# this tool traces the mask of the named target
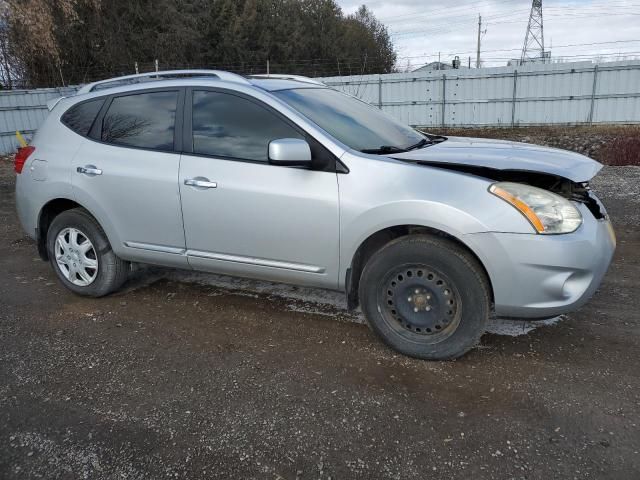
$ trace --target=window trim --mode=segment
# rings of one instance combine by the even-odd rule
[[[75,134],[80,135],[62,121],[62,116],[69,110],[77,105],[101,99],[103,103],[88,133],[82,137],[99,144],[121,148],[128,148],[166,153],[182,154],[201,157],[260,164],[283,168],[302,168],[275,165],[262,161],[195,153],[192,150],[191,122],[192,118],[193,91],[211,91],[233,95],[252,102],[272,113],[301,134],[312,146],[322,150],[327,157],[325,165],[310,168],[314,170],[345,174],[349,173],[349,169],[333,153],[311,134],[284,114],[265,102],[251,95],[235,90],[226,88],[205,86],[179,86],[177,87],[161,87],[133,90],[111,94],[98,95],[76,103],[69,107],[60,117],[60,122]],[[164,92],[166,91],[178,91],[178,99],[176,111],[174,139],[174,145],[172,150],[167,150],[110,143],[101,140],[102,122],[114,98],[154,92]]]
[[[186,86],[183,118],[182,152],[186,155],[208,158],[223,160],[257,164],[283,168],[302,168],[317,171],[326,171],[336,173],[338,170],[338,160],[333,153],[328,150],[324,145],[313,136],[285,115],[266,103],[250,95],[234,90],[220,87],[200,86]],[[193,152],[193,128],[192,124],[193,114],[193,97],[195,91],[207,91],[235,96],[246,100],[271,113],[280,119],[298,133],[312,146],[322,149],[329,160],[322,166],[318,165],[310,168],[275,165],[267,161],[248,159],[237,157],[199,153]]]
[[[181,133],[183,130],[183,113],[185,101],[185,87],[160,87],[141,90],[122,92],[105,96],[106,100],[97,116],[87,137],[94,142],[110,146],[122,148],[130,148],[139,150],[181,154],[182,149],[182,144],[183,136]],[[150,147],[145,147],[107,142],[101,139],[103,120],[113,101],[116,98],[152,93],[158,92],[177,92],[178,94],[176,106],[174,132],[174,138],[173,147],[169,149],[162,149]]]

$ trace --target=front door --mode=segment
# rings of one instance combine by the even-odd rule
[[[195,90],[187,93],[185,123],[187,148],[192,152],[182,155],[179,180],[188,259],[193,268],[221,273],[332,288],[337,286],[339,242],[338,188],[336,172],[269,165],[267,155],[269,141],[280,138],[305,138],[305,134],[266,106],[254,100],[223,91]]]

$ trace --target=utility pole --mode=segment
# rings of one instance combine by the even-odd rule
[[[480,61],[481,41],[481,28],[482,24],[481,15],[479,15],[478,27],[477,42],[477,51],[476,64],[476,68],[480,68]]]
[[[547,53],[545,52],[544,39],[543,23],[542,4],[542,0],[532,0],[532,5],[527,30],[525,36],[520,62],[521,65],[529,61],[536,60],[546,63]]]

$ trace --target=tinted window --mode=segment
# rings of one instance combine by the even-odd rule
[[[403,149],[415,144],[425,138],[408,126],[404,125],[377,109],[363,102],[334,90],[323,88],[308,88],[278,91],[273,93],[314,122],[344,144],[356,150],[378,149],[382,146],[392,146]]]
[[[151,92],[114,98],[103,120],[101,139],[106,142],[123,145],[164,150],[172,150],[174,143],[175,120],[178,94],[175,90],[170,92]]]
[[[86,137],[98,113],[104,102],[104,98],[94,100],[85,102],[72,106],[68,111],[64,113],[61,119],[63,123],[75,132]]]
[[[253,102],[237,96],[228,94],[208,91],[195,91],[193,95],[193,116],[192,120],[194,153],[261,161],[268,161],[268,145],[271,140],[282,138],[304,138],[301,134],[276,115],[265,108]]]

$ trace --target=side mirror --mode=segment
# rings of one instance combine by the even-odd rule
[[[310,166],[312,159],[310,147],[305,140],[293,138],[274,139],[269,143],[268,152],[269,163],[274,165],[289,166]]]

